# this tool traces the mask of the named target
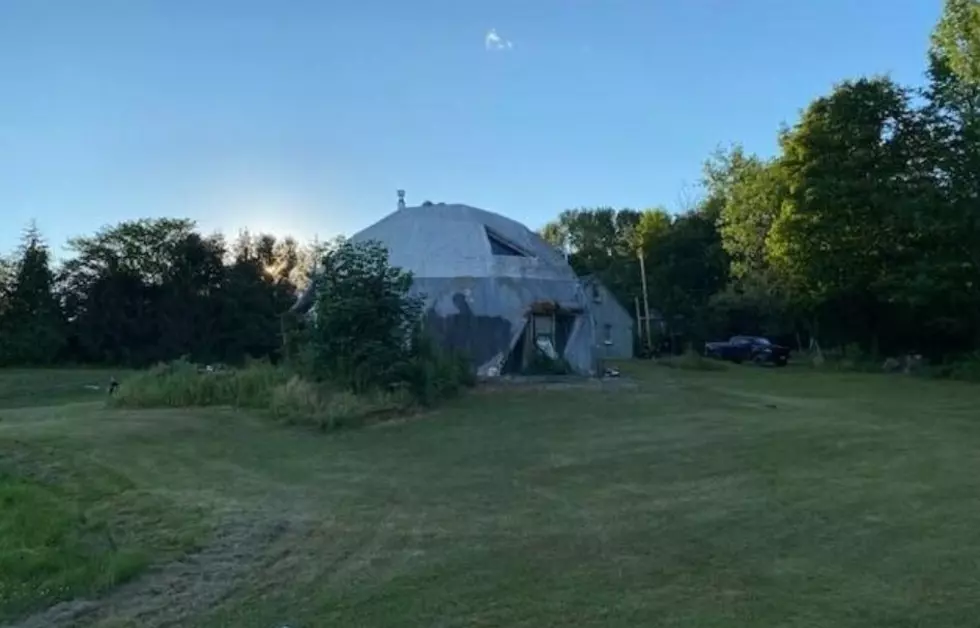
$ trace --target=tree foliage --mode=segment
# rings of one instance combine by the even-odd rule
[[[64,323],[61,310],[54,294],[54,274],[52,270],[49,250],[36,226],[32,224],[23,234],[21,244],[13,261],[6,263],[2,273],[2,306],[0,310],[0,362],[8,364],[40,365],[53,363],[60,357],[65,339]]]
[[[723,248],[730,258],[732,277],[738,279],[765,271],[770,263],[767,246],[769,234],[787,196],[786,174],[778,160],[763,160],[755,156],[746,155],[741,147],[735,146],[730,153],[719,152],[705,165],[705,181],[710,204],[718,208],[718,225]]]
[[[389,264],[387,250],[377,242],[357,243],[343,241],[326,251],[321,260],[311,337],[316,371],[329,380],[343,384],[356,392],[387,386],[399,380],[410,358],[413,333],[421,322],[421,299],[410,295],[412,279],[410,274]]]
[[[186,355],[200,361],[240,362],[249,356],[277,358],[281,345],[281,316],[293,304],[296,288],[289,277],[302,273],[302,252],[293,240],[243,234],[230,251],[221,236],[202,236],[191,221],[167,218],[124,222],[68,241],[69,256],[55,269],[40,234],[32,226],[25,234],[21,247],[0,275],[0,330],[0,362],[11,364],[49,363],[59,360],[74,362],[141,366]]]
[[[942,59],[959,81],[966,84],[975,85],[980,84],[980,5],[974,0],[946,0],[943,14],[934,30],[932,38],[933,54]]]
[[[651,304],[662,311],[670,325],[694,342],[714,334],[766,333],[801,342],[810,335],[825,344],[858,345],[868,352],[924,351],[937,358],[978,350],[980,341],[980,1],[948,0],[928,52],[927,86],[923,89],[907,88],[886,77],[859,77],[843,81],[808,105],[796,122],[780,129],[778,153],[766,158],[748,154],[739,144],[713,154],[704,167],[703,196],[694,210],[674,216],[660,211],[641,213],[632,236],[618,236],[621,241],[632,241],[646,263]],[[577,270],[599,274],[626,305],[642,293],[633,259],[604,244],[612,234],[607,211],[580,212],[572,220],[566,211],[545,232],[566,234]]]
[[[729,265],[715,224],[716,218],[702,206],[683,214],[672,215],[660,207],[643,211],[623,210],[617,211],[607,208],[570,210],[561,213],[557,219],[542,229],[545,238],[562,233],[569,247],[571,265],[580,274],[595,274],[625,307],[630,308],[642,294],[641,256],[645,266],[651,307],[658,311],[662,317],[675,321],[676,327],[704,332],[704,309],[713,294],[725,285]]]

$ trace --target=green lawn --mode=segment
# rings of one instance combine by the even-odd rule
[[[78,401],[97,400],[102,398],[104,391],[112,377],[121,378],[126,374],[117,370],[80,368],[54,371],[41,371],[26,369],[0,369],[0,410],[28,406],[40,406]]]
[[[480,390],[414,420],[325,434],[274,426],[259,418],[228,410],[150,411],[105,410],[101,400],[47,404],[22,402],[61,377],[61,373],[23,374],[18,408],[4,407],[4,373],[0,379],[0,618],[19,626],[413,626],[973,626],[980,610],[980,386],[877,375],[817,373],[802,367],[691,372],[639,364],[627,368],[639,382],[635,389]],[[54,601],[77,598],[44,613]]]

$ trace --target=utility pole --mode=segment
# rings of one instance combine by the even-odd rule
[[[646,342],[648,351],[652,351],[651,341],[650,316],[648,293],[647,282],[647,278],[645,270],[645,263],[642,248],[638,252],[641,274],[644,311],[644,321],[646,337]]]
[[[643,338],[642,323],[643,319],[641,314],[641,310],[639,302],[639,297],[634,297],[635,314],[636,322],[636,328],[635,330],[637,338],[642,342]]]

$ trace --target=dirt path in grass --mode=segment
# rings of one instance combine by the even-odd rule
[[[184,625],[231,594],[242,577],[277,562],[281,554],[288,551],[280,541],[286,536],[299,532],[304,524],[268,518],[260,515],[229,522],[221,526],[210,544],[197,552],[151,570],[135,580],[119,587],[103,598],[92,600],[75,600],[61,603],[9,626],[9,628],[63,628],[95,625],[156,627]]]

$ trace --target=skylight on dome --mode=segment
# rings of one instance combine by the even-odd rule
[[[489,242],[492,254],[496,256],[505,256],[530,257],[529,254],[517,246],[507,241],[502,237],[492,231],[488,228],[485,228],[486,235]]]

